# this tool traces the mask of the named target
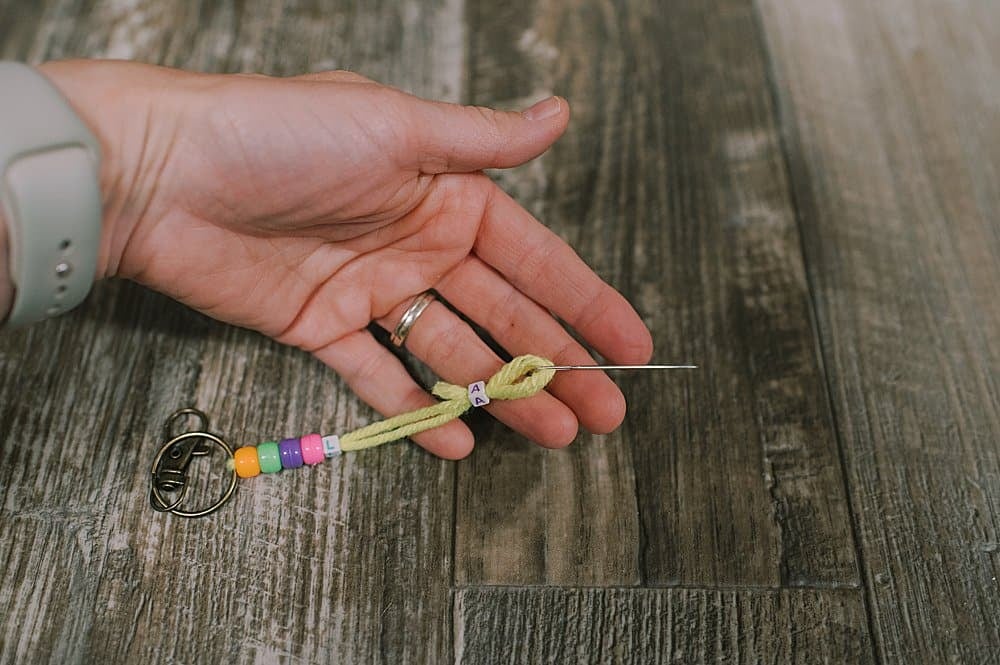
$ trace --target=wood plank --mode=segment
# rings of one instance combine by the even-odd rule
[[[578,469],[596,469],[603,463],[617,483],[592,488],[580,480],[559,485],[546,475],[559,456],[546,453],[477,455],[460,473],[456,567],[457,583],[552,583],[549,541],[561,507],[582,505],[576,518],[608,525],[608,510],[627,521],[616,537],[632,534],[629,466],[633,464],[642,538],[596,553],[591,542],[571,532],[565,550],[580,552],[579,575],[593,584],[615,583],[609,574],[594,575],[592,565],[607,569],[603,556],[617,552],[627,573],[638,553],[641,580],[653,585],[858,585],[846,498],[811,321],[799,238],[767,84],[765,61],[750,1],[732,0],[684,4],[665,12],[654,2],[619,4],[567,1],[479,8],[470,25],[488,25],[481,49],[471,51],[474,100],[527,97],[547,88],[566,96],[575,110],[571,129],[538,169],[516,177],[514,190],[534,195],[534,209],[639,306],[655,335],[658,360],[701,363],[699,373],[620,376],[632,407],[623,430],[603,443],[615,458],[591,462],[594,447],[584,448]]]
[[[582,433],[571,447],[553,452],[530,444],[500,426],[477,419],[477,450],[459,466],[456,524],[455,580],[458,585],[485,584],[631,585],[639,583],[638,524],[631,454],[622,431],[603,437]],[[565,57],[584,56],[588,67],[597,54],[584,54],[574,42],[579,34],[556,35],[557,24],[572,3],[538,3],[528,0],[501,3],[479,2],[469,5],[470,103],[521,109],[555,92],[566,94],[564,75]],[[567,155],[552,153],[521,168],[496,174],[503,187],[537,216],[570,241],[578,240],[577,221],[553,209],[547,190],[566,167]],[[604,278],[620,283],[625,257],[610,249],[590,254],[589,258],[601,258]],[[596,233],[601,221],[591,220],[586,229]]]
[[[23,58],[22,54],[28,50],[30,42],[34,40],[41,22],[45,3],[27,3],[5,0],[0,2],[0,59],[6,60]]]
[[[206,520],[187,521],[151,512],[146,499],[148,466],[159,443],[161,422],[176,407],[195,403],[215,416],[214,428],[241,443],[315,429],[348,430],[373,416],[331,372],[301,352],[278,346],[251,332],[225,327],[131,284],[100,284],[85,305],[68,316],[0,339],[0,573],[0,660],[23,662],[237,661],[439,662],[451,657],[450,595],[455,467],[404,444],[345,458],[344,462],[246,483],[226,510]],[[428,96],[456,98],[462,87],[462,4],[456,1],[391,3],[369,8],[350,3],[275,3],[270,1],[195,3],[137,0],[84,3],[54,0],[39,8],[43,24],[24,23],[35,39],[0,44],[18,57],[118,56],[214,71],[254,69],[281,74],[348,65]],[[0,3],[0,16],[11,16],[12,3]]]
[[[635,232],[622,246],[634,248],[633,290],[651,320],[661,359],[698,362],[704,369],[684,376],[663,373],[639,377],[641,395],[657,395],[630,422],[643,527],[645,576],[652,584],[789,585],[858,585],[849,513],[810,312],[800,244],[773,108],[768,94],[766,61],[751,2],[740,0],[684,4],[664,13],[654,2],[622,11],[616,38],[644,56],[630,58],[619,78],[629,82],[605,115],[617,118],[618,132],[605,137],[605,154],[616,155],[621,144],[637,157],[633,167],[621,166],[619,192],[593,201],[605,210],[590,213],[623,223],[634,219]]]
[[[873,663],[860,590],[779,590],[470,588],[456,592],[456,663],[471,665],[482,663],[677,663]]]
[[[875,3],[848,0],[791,3],[760,0],[761,13],[774,57],[776,88],[787,125],[790,164],[837,421],[843,447],[878,649],[886,661],[994,662],[1000,646],[1000,366],[1000,305],[995,292],[1000,279],[1000,141],[1000,4],[903,0]]]

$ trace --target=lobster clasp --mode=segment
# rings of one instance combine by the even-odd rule
[[[186,408],[177,411],[169,417],[164,426],[164,439],[173,442],[167,448],[166,453],[162,455],[159,465],[153,469],[153,482],[161,492],[181,491],[186,487],[188,467],[195,456],[209,455],[211,451],[210,443],[198,437],[181,438],[173,434],[173,426],[175,421],[188,415],[194,416],[200,421],[199,426],[193,433],[208,431],[208,418],[203,412],[192,408]],[[153,507],[159,510],[168,509],[157,505],[154,496]]]
[[[196,457],[210,456],[214,447],[221,448],[230,460],[233,456],[233,451],[227,443],[217,436],[208,432],[208,417],[202,412],[193,408],[185,408],[177,411],[168,418],[164,427],[164,437],[166,441],[155,458],[151,470],[150,505],[157,511],[168,512],[185,517],[198,517],[210,514],[222,506],[232,495],[235,489],[237,476],[233,470],[228,487],[220,499],[206,509],[195,511],[187,511],[180,508],[186,497],[189,486],[188,468]],[[197,429],[174,435],[174,426],[176,421],[187,416],[193,416],[200,421]],[[177,492],[176,498],[170,502],[163,494]]]

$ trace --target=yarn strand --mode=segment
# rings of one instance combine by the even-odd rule
[[[435,384],[432,393],[443,400],[436,404],[383,420],[361,428],[340,437],[340,446],[343,451],[355,451],[373,447],[417,434],[443,425],[458,418],[472,406],[466,387],[440,381]],[[490,400],[510,400],[530,397],[544,390],[555,374],[554,369],[540,369],[554,364],[547,359],[532,355],[524,355],[516,358],[499,369],[486,383],[486,393]]]

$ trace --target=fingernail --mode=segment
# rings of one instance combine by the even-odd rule
[[[547,119],[558,114],[561,110],[561,103],[558,97],[553,96],[536,103],[528,109],[522,112],[523,116],[530,121],[535,121]]]

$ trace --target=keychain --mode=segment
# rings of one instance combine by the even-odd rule
[[[320,463],[343,453],[366,449],[408,437],[443,425],[459,417],[471,408],[485,406],[494,400],[509,400],[529,397],[543,390],[557,371],[580,370],[697,369],[695,365],[554,365],[547,359],[532,355],[524,355],[513,359],[489,379],[462,386],[438,381],[431,392],[442,400],[433,405],[374,423],[340,436],[312,434],[233,449],[223,438],[210,432],[207,415],[194,408],[180,409],[169,417],[164,426],[164,443],[152,463],[150,503],[155,510],[190,518],[207,516],[220,508],[233,496],[239,480]],[[199,510],[186,510],[182,507],[189,489],[187,470],[196,457],[208,457],[216,447],[226,455],[226,466],[230,473],[223,493],[214,504]],[[198,429],[175,435],[173,429],[176,421],[192,415],[200,421]],[[177,493],[172,502],[164,496],[171,491]]]

